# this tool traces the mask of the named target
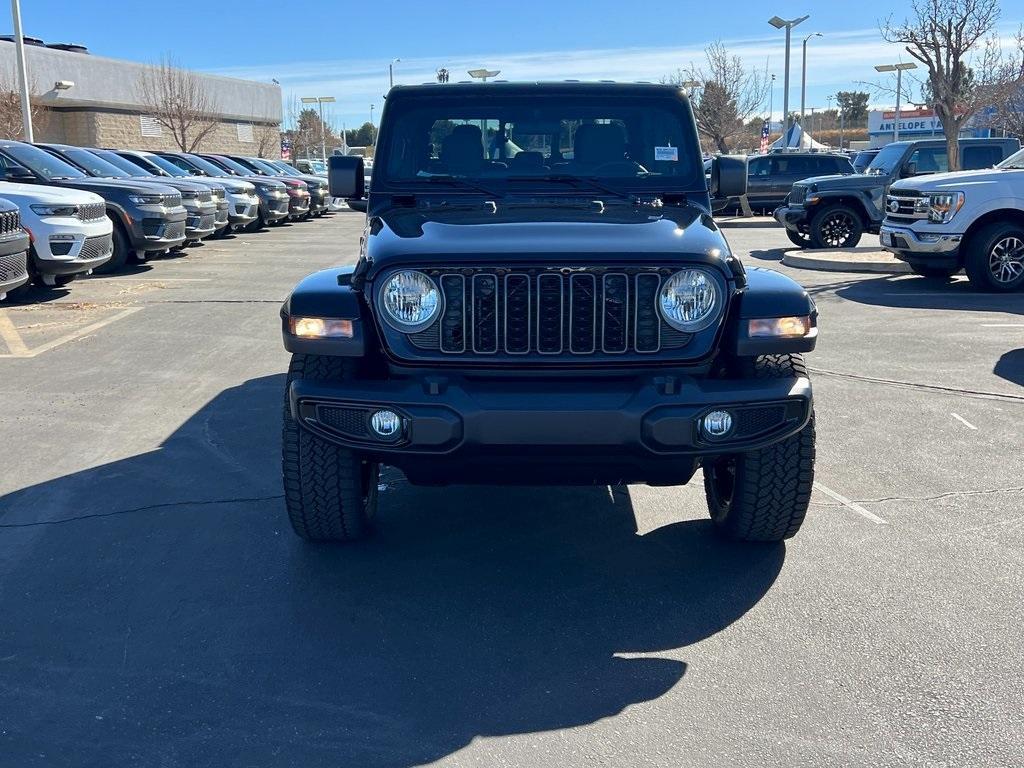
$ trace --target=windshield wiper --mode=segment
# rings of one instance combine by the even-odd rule
[[[632,199],[633,195],[627,192],[608,186],[600,181],[594,176],[581,176],[559,173],[533,176],[529,175],[511,176],[505,178],[510,181],[530,181],[537,180],[568,184],[577,187],[587,183],[591,188],[625,199]]]
[[[416,179],[402,180],[396,180],[391,183],[397,186],[407,186],[421,183],[446,184],[450,186],[459,186],[475,190],[496,197],[504,197],[504,193],[499,192],[466,179],[448,174],[434,174],[418,177]]]

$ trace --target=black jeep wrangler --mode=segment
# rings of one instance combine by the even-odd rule
[[[815,348],[817,308],[802,287],[774,271],[742,268],[713,220],[693,117],[686,95],[674,86],[644,84],[487,84],[399,86],[388,92],[358,263],[315,273],[301,282],[282,307],[284,345],[292,354],[284,406],[283,469],[287,510],[297,535],[309,540],[351,540],[366,532],[376,506],[379,465],[398,467],[412,484],[685,484],[701,467],[711,516],[722,531],[740,539],[775,541],[794,535],[804,518],[812,488],[815,445],[811,386],[800,354]],[[342,198],[364,198],[362,158],[330,157],[330,194]],[[718,157],[710,176],[712,195],[742,195],[746,182],[745,160]]]

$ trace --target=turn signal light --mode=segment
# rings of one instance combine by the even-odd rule
[[[792,316],[790,317],[751,319],[748,325],[748,336],[753,337],[804,337],[812,330],[811,316]]]
[[[292,334],[301,338],[352,338],[354,334],[353,324],[352,320],[312,317],[289,317],[289,327]]]

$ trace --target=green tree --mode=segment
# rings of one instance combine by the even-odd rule
[[[840,91],[835,95],[839,111],[842,115],[844,121],[847,126],[858,124],[867,118],[868,111],[867,107],[869,96],[868,92],[856,91]]]
[[[351,129],[346,132],[346,142],[348,146],[368,146],[374,143],[377,128],[368,122],[366,122],[357,129]]]

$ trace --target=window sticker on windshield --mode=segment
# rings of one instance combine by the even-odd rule
[[[670,146],[655,146],[655,161],[678,161],[678,148]]]

